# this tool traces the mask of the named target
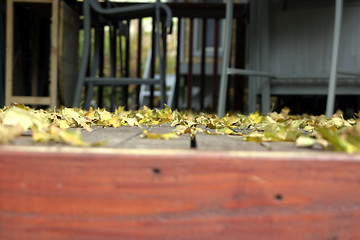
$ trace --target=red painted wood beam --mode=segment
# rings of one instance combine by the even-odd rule
[[[82,239],[86,240],[105,239],[175,239],[255,239],[285,240],[322,239],[360,239],[360,157],[356,155],[326,153],[226,152],[215,152],[192,150],[115,150],[64,148],[40,148],[35,151],[31,148],[4,148],[0,148],[0,238],[9,240]]]

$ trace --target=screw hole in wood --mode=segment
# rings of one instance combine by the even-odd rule
[[[274,198],[276,201],[280,202],[284,199],[283,198],[282,194],[276,194],[274,197]]]
[[[155,175],[159,175],[161,173],[161,169],[159,168],[153,168],[152,170]]]

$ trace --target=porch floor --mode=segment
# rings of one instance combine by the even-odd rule
[[[93,150],[105,148],[126,149],[173,149],[184,150],[188,149],[226,151],[277,151],[308,152],[312,153],[313,152],[330,152],[319,148],[300,148],[296,147],[294,142],[267,142],[263,143],[247,142],[243,141],[241,136],[221,135],[210,135],[203,133],[196,133],[195,147],[191,142],[190,136],[187,134],[179,136],[179,138],[169,140],[144,138],[143,134],[143,130],[137,127],[123,126],[118,128],[105,127],[93,128],[93,132],[89,132],[84,129],[80,129],[83,137],[84,141],[92,143],[95,142],[104,141],[105,144],[101,147],[95,147]],[[30,130],[16,139],[12,143],[2,146],[28,146],[32,147],[41,146],[54,146],[61,147],[66,145],[62,144],[46,143],[42,144],[38,143],[34,143],[31,134]],[[151,133],[161,133],[159,134],[169,133],[173,131],[175,127],[165,126],[146,127],[146,129]]]

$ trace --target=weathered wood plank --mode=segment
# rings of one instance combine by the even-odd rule
[[[143,138],[142,136],[142,130],[140,130],[141,134],[139,134],[135,137],[126,142],[123,146],[125,148],[131,148],[154,149],[190,149],[190,138],[188,134],[182,135],[180,136],[176,139],[169,140],[157,139],[153,139]],[[160,134],[165,134],[173,132],[173,130],[176,128],[172,127],[160,126],[156,126],[148,129],[149,133]]]
[[[243,141],[243,137],[239,136],[235,136],[221,135],[214,136],[203,133],[198,133],[197,135],[196,133],[196,138],[197,148],[203,150],[213,150],[230,151],[228,150],[237,151],[265,151],[270,150],[262,146],[258,143],[252,142],[247,142]]]
[[[141,134],[142,132],[140,128],[136,127],[121,127],[119,128],[93,128],[93,132],[89,132],[84,129],[82,129],[82,133],[83,139],[87,142],[94,142],[105,141],[105,143],[104,147],[110,147],[121,148],[125,144],[131,139]]]
[[[46,97],[28,96],[9,96],[9,105],[12,103],[16,102],[17,103],[29,104],[30,105],[34,104],[45,105],[49,105],[51,101],[50,97]]]
[[[76,11],[67,5],[64,0],[60,2],[59,25],[59,39],[58,43],[59,51],[58,61],[59,65],[58,67],[59,75],[59,93],[61,101],[61,104],[70,107],[72,106],[73,100],[78,74],[78,58],[79,40],[78,38],[80,26],[79,16]]]
[[[51,25],[51,46],[50,57],[51,61],[50,76],[50,108],[55,108],[58,104],[57,100],[58,100],[57,96],[58,92],[58,67],[59,42],[59,12],[60,0],[52,0],[52,14],[51,18],[52,22]]]
[[[355,155],[325,153],[319,154],[294,153],[218,152],[183,150],[134,150],[59,148],[40,148],[36,151],[28,151],[26,147],[19,151],[2,147],[0,153],[0,239],[67,239],[240,239],[359,239],[360,209],[360,192],[358,191],[360,179],[360,157]]]
[[[5,86],[5,104],[7,105],[11,104],[11,101],[10,96],[12,96],[13,92],[13,58],[14,50],[13,52],[14,44],[13,38],[14,32],[14,3],[15,2],[7,0],[6,10],[6,57]]]

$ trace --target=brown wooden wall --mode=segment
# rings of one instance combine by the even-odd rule
[[[15,151],[4,148],[0,150],[0,239],[13,240],[75,239],[79,240],[136,239],[208,239],[254,239],[295,240],[312,239],[331,240],[360,239],[360,160],[358,156],[331,154],[271,153],[239,152],[166,151],[124,150],[117,152],[98,153],[88,150],[65,150]]]

